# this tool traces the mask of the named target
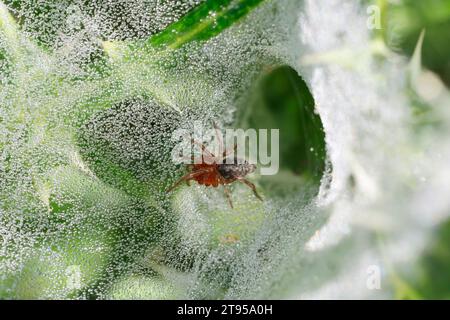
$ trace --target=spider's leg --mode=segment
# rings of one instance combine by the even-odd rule
[[[231,208],[233,209],[234,208],[232,203],[230,191],[229,190],[225,183],[225,179],[219,174],[219,179],[221,183],[222,183],[224,188],[224,192],[227,198]]]
[[[252,189],[252,190],[254,194],[259,200],[263,201],[262,197],[258,194],[255,185],[253,183],[244,178],[238,178],[237,180],[245,184]]]
[[[225,150],[222,155],[222,159],[221,160],[225,159],[231,152],[231,148],[230,148],[226,150]],[[234,142],[233,151],[234,156],[236,159],[237,155],[237,144],[238,143]]]
[[[200,170],[192,172],[191,172],[185,175],[178,180],[173,186],[169,188],[166,192],[170,192],[171,191],[184,181],[188,181],[191,180],[197,176],[205,173],[209,171],[207,170]]]
[[[193,168],[194,170],[194,165],[192,164],[188,164],[187,167],[190,172],[192,172]],[[190,180],[185,180],[187,186],[190,186]],[[192,162],[194,158],[194,157],[192,154]]]
[[[231,152],[231,147],[223,152],[222,156],[219,161],[218,163],[223,163],[223,162],[228,156]],[[233,152],[234,158],[233,163],[235,163],[234,161],[236,160],[237,156],[237,145],[235,141],[233,148]]]
[[[234,208],[232,203],[231,196],[230,192],[227,186],[224,185],[224,192],[227,198],[231,208],[233,209]]]
[[[219,144],[219,154],[222,154],[222,157],[224,157],[226,153],[224,146],[223,138],[223,134],[222,133],[215,122],[213,121],[212,121],[214,129],[215,129],[216,136],[218,140]]]
[[[215,163],[215,155],[210,152],[203,143],[197,141],[193,139],[191,139],[191,143],[194,144],[196,144],[200,146],[202,151],[202,156],[204,159],[206,154],[206,157],[213,160],[214,161],[209,161],[207,162]]]

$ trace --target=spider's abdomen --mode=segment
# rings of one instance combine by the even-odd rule
[[[224,179],[229,180],[235,180],[235,179],[244,177],[248,174],[254,171],[256,167],[255,165],[245,162],[241,164],[226,164],[228,163],[218,165],[218,170]]]

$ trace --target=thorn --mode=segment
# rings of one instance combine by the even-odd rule
[[[410,84],[414,87],[418,78],[422,72],[422,52],[423,44],[425,36],[425,29],[423,29],[420,35],[410,62],[409,67]]]

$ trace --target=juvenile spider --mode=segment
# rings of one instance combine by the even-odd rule
[[[253,193],[259,200],[264,201],[257,192],[254,184],[245,178],[246,175],[255,171],[257,165],[250,164],[246,161],[237,158],[236,153],[237,144],[234,145],[234,155],[231,161],[227,161],[229,153],[224,149],[222,137],[217,126],[213,123],[218,141],[220,145],[220,150],[223,156],[218,159],[201,143],[193,140],[191,142],[200,145],[202,153],[201,163],[188,165],[190,172],[182,177],[171,187],[167,191],[167,193],[171,191],[184,181],[189,185],[189,180],[195,180],[201,185],[216,187],[223,184],[225,194],[229,202],[231,208],[233,208],[230,192],[227,185],[237,181],[242,182],[252,189]]]

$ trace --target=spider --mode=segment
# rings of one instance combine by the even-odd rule
[[[222,153],[222,157],[217,161],[215,155],[210,152],[203,144],[192,139],[190,143],[200,145],[202,152],[202,162],[198,164],[188,164],[189,172],[178,180],[174,185],[167,190],[167,193],[171,191],[184,181],[189,185],[189,180],[195,180],[201,185],[216,187],[220,185],[224,185],[224,192],[228,200],[230,207],[233,208],[230,191],[226,185],[237,181],[241,182],[251,188],[254,194],[259,200],[264,201],[258,193],[254,184],[245,178],[246,175],[255,171],[256,165],[248,163],[247,161],[238,159],[236,155],[237,146],[235,142],[234,147],[234,154],[232,163],[227,161],[229,154],[229,152],[224,149],[222,137],[217,126],[213,121],[213,124],[218,141],[220,145],[220,150]],[[205,158],[210,160],[205,161]]]

